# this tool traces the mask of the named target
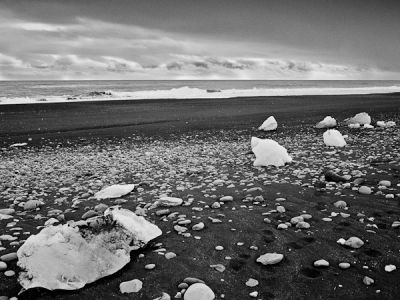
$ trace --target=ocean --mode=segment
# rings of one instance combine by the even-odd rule
[[[142,99],[179,99],[202,98],[223,98],[271,96],[306,95],[335,95],[389,93],[400,92],[400,81],[389,80],[385,81],[312,81],[290,80],[248,80],[244,81],[230,80],[187,80],[123,81],[103,80],[105,81],[0,81],[0,104],[46,103],[47,102],[88,101]]]

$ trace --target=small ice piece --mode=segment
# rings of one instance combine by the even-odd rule
[[[366,112],[363,112],[356,114],[354,117],[346,119],[345,122],[348,124],[357,124],[357,123],[361,125],[368,124],[372,123],[371,122],[371,117]]]
[[[329,116],[326,116],[323,120],[316,124],[315,128],[330,128],[338,126],[336,121],[333,117]]]
[[[323,135],[323,139],[326,146],[342,147],[346,145],[346,142],[340,132],[334,129],[329,129],[331,130],[327,130]]]
[[[278,125],[276,120],[273,116],[269,116],[258,129],[259,130],[267,131],[271,131],[276,130]]]
[[[134,189],[135,185],[133,184],[126,184],[120,185],[122,184],[117,184],[105,188],[98,192],[94,195],[97,200],[113,198],[118,198],[123,196],[129,193]]]

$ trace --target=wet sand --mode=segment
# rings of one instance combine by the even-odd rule
[[[220,299],[252,299],[248,294],[257,290],[259,299],[398,299],[400,274],[400,227],[393,226],[400,218],[400,95],[370,95],[366,96],[285,97],[215,100],[166,100],[0,106],[0,139],[2,143],[0,177],[0,208],[14,207],[14,219],[0,220],[1,233],[18,237],[13,243],[3,239],[0,255],[16,251],[25,238],[37,232],[50,217],[59,218],[62,224],[70,220],[79,220],[84,213],[99,204],[114,205],[115,200],[96,201],[91,195],[103,187],[114,183],[138,183],[140,188],[123,197],[122,206],[133,211],[155,201],[161,193],[181,198],[191,205],[170,208],[170,213],[178,212],[180,216],[159,217],[155,209],[146,211],[147,218],[162,228],[163,235],[145,248],[132,254],[132,261],[119,272],[76,291],[48,291],[39,289],[26,292],[18,299],[154,299],[166,291],[172,298],[180,291],[177,286],[187,277],[196,277],[205,281]],[[250,136],[274,139],[287,148],[294,161],[284,167],[253,168],[254,155],[250,154]],[[335,149],[327,147],[322,142],[323,130],[314,129],[313,125],[327,115],[335,117],[339,121],[338,131],[348,135],[347,147]],[[397,124],[395,128],[351,129],[342,123],[344,119],[362,111],[368,112],[374,120],[394,120]],[[15,276],[7,277],[0,273],[0,296],[16,296],[20,288]],[[134,296],[119,293],[119,283],[137,278],[143,281],[143,289]],[[309,229],[299,229],[294,226],[281,230],[277,226],[303,214],[310,214]],[[276,252],[284,255],[282,262],[272,266],[264,266],[255,261],[261,254]],[[352,176],[348,183],[325,182],[323,174],[326,169]],[[279,124],[276,132],[260,132],[255,129],[270,115],[274,115]],[[337,239],[357,236],[366,243],[358,250],[338,245]],[[24,211],[20,206],[29,199],[41,199],[45,204],[35,211]],[[190,220],[192,224],[186,225],[191,236],[186,238],[175,231],[173,226],[183,220]],[[162,247],[178,256],[169,260],[155,251]],[[233,201],[211,207],[223,196],[233,196]],[[359,194],[358,189],[362,184],[373,189],[370,195]],[[313,267],[313,261],[327,259],[329,267]],[[190,227],[200,221],[206,224],[202,231],[193,231]],[[249,278],[257,279],[260,284],[251,288],[244,285]],[[27,142],[27,147],[9,148],[10,143]],[[333,204],[340,200],[347,202],[347,208],[338,208]],[[18,272],[16,261],[8,262],[8,269]],[[342,262],[348,262],[352,266],[344,271],[337,266]],[[221,273],[209,265],[222,264],[226,269]],[[383,268],[391,263],[398,269],[389,273]],[[379,183],[382,179],[390,181],[392,186],[383,188]],[[375,282],[368,286],[363,283],[365,275]],[[146,270],[144,265],[154,263],[156,269]],[[224,250],[216,251],[215,246],[223,246]]]

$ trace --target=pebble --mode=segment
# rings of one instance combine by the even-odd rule
[[[383,180],[379,182],[380,187],[381,186],[390,187],[391,186],[391,182],[387,180]]]
[[[163,292],[161,297],[156,298],[153,300],[171,300],[171,299],[170,295],[164,292]]]
[[[5,254],[1,256],[0,255],[0,260],[5,261],[3,262],[7,262],[15,260],[19,259],[18,258],[17,253],[15,252],[10,252],[12,253]]]
[[[14,276],[15,274],[15,272],[11,270],[7,270],[9,271],[5,271],[4,274],[5,276],[10,277]]]
[[[178,285],[178,289],[182,290],[183,289],[187,289],[189,286],[187,283],[183,282]]]
[[[206,285],[207,284],[201,283],[195,283],[191,285],[190,285],[186,291],[184,295],[184,300],[213,300],[215,299],[215,295],[211,288]]]
[[[335,201],[334,205],[336,208],[340,208],[342,209],[347,207],[347,203],[345,201],[341,200],[340,200],[336,202]]]
[[[351,265],[350,264],[346,262],[341,262],[343,263],[339,263],[339,268],[343,269],[347,269],[350,268]]]
[[[366,275],[363,279],[363,283],[368,286],[373,284],[374,282],[375,281],[371,278],[367,276]]]
[[[288,226],[286,224],[282,223],[278,225],[277,228],[278,229],[285,230],[283,229],[288,229]]]
[[[176,257],[177,255],[175,253],[171,252],[167,252],[165,255],[166,260],[167,259],[171,259]]]
[[[145,264],[145,269],[148,270],[152,270],[157,266],[154,264],[147,264],[146,266]]]
[[[361,186],[358,190],[359,193],[362,194],[368,195],[372,193],[372,191],[370,187],[365,186]]]
[[[202,280],[194,277],[186,277],[183,281],[183,282],[188,284],[191,285],[189,284],[200,283],[206,283]]]
[[[228,202],[233,201],[233,197],[231,196],[223,196],[225,197],[221,197],[219,200],[219,201],[224,202]]]
[[[327,267],[329,266],[329,262],[323,259],[322,259],[315,261],[314,264],[315,267]]]
[[[281,262],[284,256],[282,254],[274,253],[267,253],[258,257],[256,261],[264,265],[272,265]]]
[[[201,223],[198,223],[192,226],[192,230],[197,231],[203,230],[205,228],[205,224],[203,222],[199,222]]]
[[[0,271],[3,271],[7,269],[7,264],[4,262],[0,261]]]
[[[360,238],[356,237],[350,237],[349,239],[345,241],[344,245],[348,246],[352,248],[357,249],[363,246],[364,244],[364,243]]]
[[[250,287],[254,287],[258,285],[259,284],[258,280],[251,278],[246,281],[246,286]]]
[[[123,293],[135,293],[139,292],[142,288],[143,284],[142,281],[141,281],[137,279],[134,279],[130,281],[122,282],[120,285],[120,292]]]
[[[300,222],[296,224],[296,228],[302,229],[306,229],[310,228],[310,224],[306,222],[302,221],[303,222]]]
[[[287,211],[286,210],[283,206],[277,206],[276,209],[279,213],[283,213]]]
[[[215,248],[217,251],[221,251],[225,248],[222,246],[217,246]]]
[[[384,268],[386,272],[391,272],[395,270],[396,270],[396,266],[392,264],[388,265],[386,265],[385,268]]]
[[[256,291],[249,293],[250,296],[254,298],[258,297],[258,292]]]

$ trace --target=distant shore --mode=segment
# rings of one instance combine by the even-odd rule
[[[131,134],[160,135],[206,129],[226,129],[230,128],[245,129],[258,126],[270,115],[274,115],[280,125],[293,126],[300,124],[317,122],[327,115],[331,115],[340,121],[356,113],[364,111],[369,113],[375,121],[388,114],[397,117],[400,113],[400,94],[375,94],[373,95],[303,96],[267,97],[218,99],[171,99],[149,100],[99,101],[29,104],[0,106],[0,137],[3,142],[14,141],[23,141],[27,138],[35,139],[56,137],[60,138],[93,136],[102,137],[123,136]]]

